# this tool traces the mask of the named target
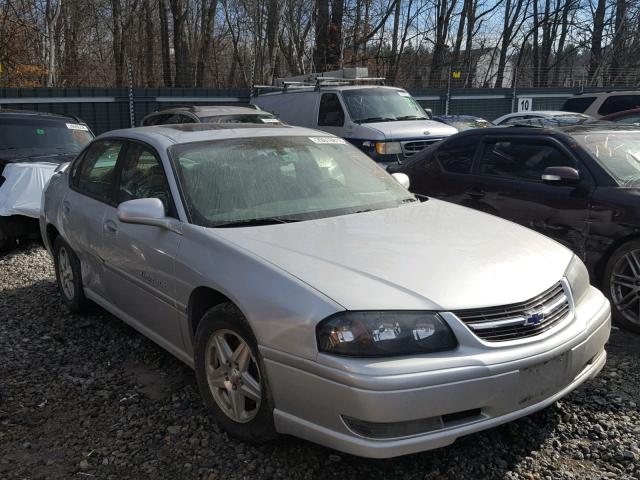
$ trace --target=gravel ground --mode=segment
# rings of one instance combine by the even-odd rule
[[[121,478],[268,479],[362,478],[435,479],[640,479],[640,337],[614,330],[609,346],[609,362],[600,376],[554,406],[519,421],[461,439],[450,447],[390,460],[369,460],[346,455],[288,436],[265,446],[249,446],[227,437],[207,415],[199,397],[192,372],[180,362],[114,317],[96,308],[93,314],[81,316],[69,314],[59,300],[49,256],[37,245],[26,245],[0,259],[0,479],[19,478]]]

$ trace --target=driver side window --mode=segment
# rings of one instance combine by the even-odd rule
[[[89,148],[80,163],[74,169],[72,175],[72,184],[77,190],[86,195],[101,201],[109,203],[113,202],[113,191],[115,180],[115,172],[116,164],[122,148],[122,142],[118,141],[113,141],[106,140],[102,141],[95,141]]]
[[[318,118],[318,126],[343,126],[345,117],[339,98],[335,93],[326,93],[321,95]]]
[[[132,143],[128,147],[123,156],[121,163],[119,183],[117,200],[118,204],[130,200],[144,198],[157,198],[161,200],[165,208],[167,215],[176,217],[170,191],[163,167],[154,152],[149,148],[139,144]]]

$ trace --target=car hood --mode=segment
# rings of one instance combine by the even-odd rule
[[[15,163],[29,163],[33,162],[38,163],[53,163],[60,164],[68,162],[74,159],[77,154],[73,153],[45,153],[34,151],[36,149],[21,149],[17,151],[8,150],[4,151],[0,151],[0,164]]]
[[[561,279],[573,255],[570,251],[559,244],[523,227],[487,214],[441,201],[431,199],[425,203],[363,213],[295,223],[226,229],[208,229],[211,235],[221,236],[295,276],[349,310],[366,309],[418,309],[451,310],[510,304],[526,300],[542,292]]]
[[[376,129],[383,133],[388,141],[396,140],[417,139],[439,137],[446,137],[454,134],[458,132],[457,128],[432,120],[411,120],[409,121],[395,121],[368,123],[362,124]]]

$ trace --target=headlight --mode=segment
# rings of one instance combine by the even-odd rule
[[[574,255],[564,274],[571,288],[574,303],[577,303],[587,292],[589,288],[589,275],[585,265],[578,257]]]
[[[360,312],[343,312],[329,317],[318,324],[316,331],[319,351],[332,354],[365,357],[395,356],[427,353],[453,349],[458,345],[456,338],[446,322],[435,313],[404,311],[364,311]]]
[[[376,152],[381,155],[392,154],[402,154],[402,146],[400,142],[376,142],[375,146]]]

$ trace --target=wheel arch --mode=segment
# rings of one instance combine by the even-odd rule
[[[187,309],[190,336],[193,343],[199,323],[207,311],[214,307],[223,303],[231,303],[237,306],[230,298],[221,292],[213,288],[206,286],[199,286],[192,291],[189,298]]]
[[[51,223],[47,223],[45,232],[46,236],[45,240],[47,244],[49,251],[53,253],[53,248],[55,240],[60,234],[57,228]]]
[[[600,288],[604,288],[604,276],[607,265],[613,254],[621,247],[628,242],[640,240],[640,231],[636,231],[626,236],[624,236],[614,240],[611,245],[607,248],[596,264],[595,268],[596,280],[597,284]]]

